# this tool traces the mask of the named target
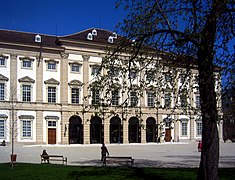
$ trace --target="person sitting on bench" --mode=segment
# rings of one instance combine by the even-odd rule
[[[49,162],[49,157],[45,149],[44,148],[42,155],[44,159],[45,162],[46,160],[48,164]]]
[[[1,144],[1,146],[6,146],[6,143],[4,139]]]

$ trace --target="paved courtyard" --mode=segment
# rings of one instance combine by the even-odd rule
[[[139,167],[198,167],[200,159],[200,152],[197,151],[197,142],[191,142],[189,143],[165,143],[157,144],[153,143],[143,144],[108,144],[107,147],[111,156],[132,156],[134,159],[134,166]],[[17,162],[34,163],[40,163],[40,154],[42,153],[43,149],[47,149],[48,154],[61,155],[65,155],[68,159],[68,165],[91,166],[101,166],[100,161],[100,150],[101,144],[83,145],[17,145],[16,143],[14,152],[17,154]],[[220,147],[220,160],[219,167],[235,167],[235,143],[225,143],[221,142]],[[9,144],[5,147],[0,146],[0,163],[10,162],[11,146]],[[109,166],[117,165],[119,164],[108,164]],[[52,162],[55,163],[61,163],[59,162]]]

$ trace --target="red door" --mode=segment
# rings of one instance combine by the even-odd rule
[[[56,144],[56,129],[54,128],[49,128],[48,131],[48,144]]]
[[[171,140],[171,129],[165,129],[165,142],[170,142]]]

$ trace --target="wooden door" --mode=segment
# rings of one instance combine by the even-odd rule
[[[170,142],[171,140],[171,129],[165,129],[165,142]]]
[[[49,128],[48,131],[48,144],[56,144],[56,129],[54,128]]]

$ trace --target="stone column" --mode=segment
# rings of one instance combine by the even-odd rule
[[[60,100],[62,104],[67,104],[68,102],[68,62],[67,57],[68,59],[69,54],[63,53],[61,53],[60,70]]]
[[[12,53],[10,60],[10,100],[14,100],[14,101],[18,100],[17,97],[18,92],[17,91],[17,75],[18,77],[17,70],[17,56],[13,54]]]
[[[43,112],[41,111],[36,111],[36,143],[41,144],[43,144],[43,123],[44,119],[43,116]]]
[[[89,60],[90,56],[85,55],[81,56],[83,57],[83,84],[84,82],[83,91],[83,98],[88,96],[89,94],[88,88],[89,84],[88,85],[90,75],[89,72]],[[84,99],[83,103],[85,106],[89,105],[89,101],[88,99]]]
[[[143,119],[141,130],[141,143],[146,143],[146,121],[147,117],[143,115],[142,116],[142,121]]]
[[[83,127],[84,125],[84,144],[90,144],[90,117],[91,117],[89,113],[85,113],[83,116],[84,118],[83,123],[84,121]]]
[[[174,115],[175,122],[174,123],[174,142],[179,142],[179,127],[180,121],[178,121],[179,119],[179,115]]]
[[[128,127],[128,121],[127,118],[124,122],[123,120],[123,142],[124,144],[128,144],[129,143],[128,134],[129,136]]]
[[[43,59],[41,56],[37,58],[36,73],[36,90],[37,88],[36,95],[36,102],[38,103],[42,103],[43,101]]]
[[[193,119],[191,114],[190,116],[190,121],[189,119],[190,127],[190,141],[193,141],[195,139],[194,134],[195,134],[194,131],[195,128],[194,125],[195,127],[194,118]]]
[[[104,122],[104,143],[106,144],[110,144],[110,124],[109,119],[105,119]]]

